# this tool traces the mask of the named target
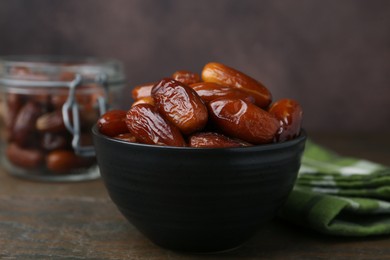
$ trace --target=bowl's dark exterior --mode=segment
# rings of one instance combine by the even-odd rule
[[[126,218],[147,237],[156,244],[169,249],[196,252],[210,252],[230,249],[238,246],[255,234],[259,227],[274,216],[292,189],[298,171],[306,137],[305,132],[295,140],[282,143],[241,148],[206,149],[169,147],[134,144],[106,137],[100,134],[95,127],[93,131],[98,163],[102,177],[111,198]]]

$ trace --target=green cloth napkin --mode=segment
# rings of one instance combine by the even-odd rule
[[[295,186],[286,203],[279,213],[279,217],[296,224],[310,228],[323,233],[344,236],[364,236],[390,234],[390,168],[370,161],[347,157],[343,157],[308,140],[305,149],[301,168]]]

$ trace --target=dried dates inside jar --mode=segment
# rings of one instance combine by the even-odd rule
[[[99,178],[95,156],[82,156],[75,152],[74,137],[72,131],[65,126],[63,112],[67,116],[71,125],[75,125],[73,113],[77,111],[79,126],[79,140],[77,145],[81,147],[93,147],[91,129],[100,116],[98,99],[105,97],[107,91],[97,79],[100,72],[115,75],[122,77],[121,71],[111,70],[111,65],[95,60],[81,60],[76,62],[52,61],[38,61],[33,57],[27,57],[27,61],[17,61],[0,58],[0,64],[1,106],[1,134],[2,164],[10,174],[37,180],[60,181],[75,181]],[[77,110],[70,108],[66,111],[63,106],[69,98],[71,82],[76,82],[73,104],[77,104]],[[122,89],[123,84],[117,85],[116,91]],[[81,76],[79,82],[75,80],[76,74]],[[109,92],[109,96],[106,100],[112,97],[115,93]]]
[[[90,167],[95,163],[93,159],[75,155],[72,146],[72,139],[73,137],[65,127],[61,108],[67,98],[69,90],[64,89],[38,90],[24,89],[27,93],[5,93],[3,99],[2,116],[4,124],[4,141],[6,159],[14,166],[21,168],[32,170],[39,170],[43,171],[48,170],[52,173],[57,174],[67,173],[73,170]],[[79,111],[81,126],[82,142],[86,145],[93,145],[89,136],[90,129],[99,117],[99,115],[94,104],[98,92],[96,87],[96,93],[92,94],[88,93],[83,93],[83,87],[81,87],[76,96],[79,106]],[[54,163],[50,158],[55,154],[62,153],[66,151],[73,154],[73,157],[67,156],[60,157]],[[68,163],[65,164],[61,161],[62,159]],[[87,88],[95,88],[89,85]],[[22,91],[19,87],[18,91]]]

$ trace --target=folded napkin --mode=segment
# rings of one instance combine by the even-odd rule
[[[323,233],[344,236],[364,236],[390,234],[390,168],[370,161],[341,156],[308,140],[306,145],[301,168],[295,186],[286,203],[279,213],[279,217],[296,224],[310,228]]]

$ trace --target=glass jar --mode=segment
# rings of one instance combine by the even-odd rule
[[[36,180],[51,181],[76,181],[96,179],[100,176],[96,162],[90,129],[100,116],[108,109],[120,109],[126,98],[123,94],[124,86],[124,76],[121,62],[113,60],[102,60],[90,58],[47,57],[19,56],[0,57],[0,149],[1,163],[5,171],[15,176]]]

